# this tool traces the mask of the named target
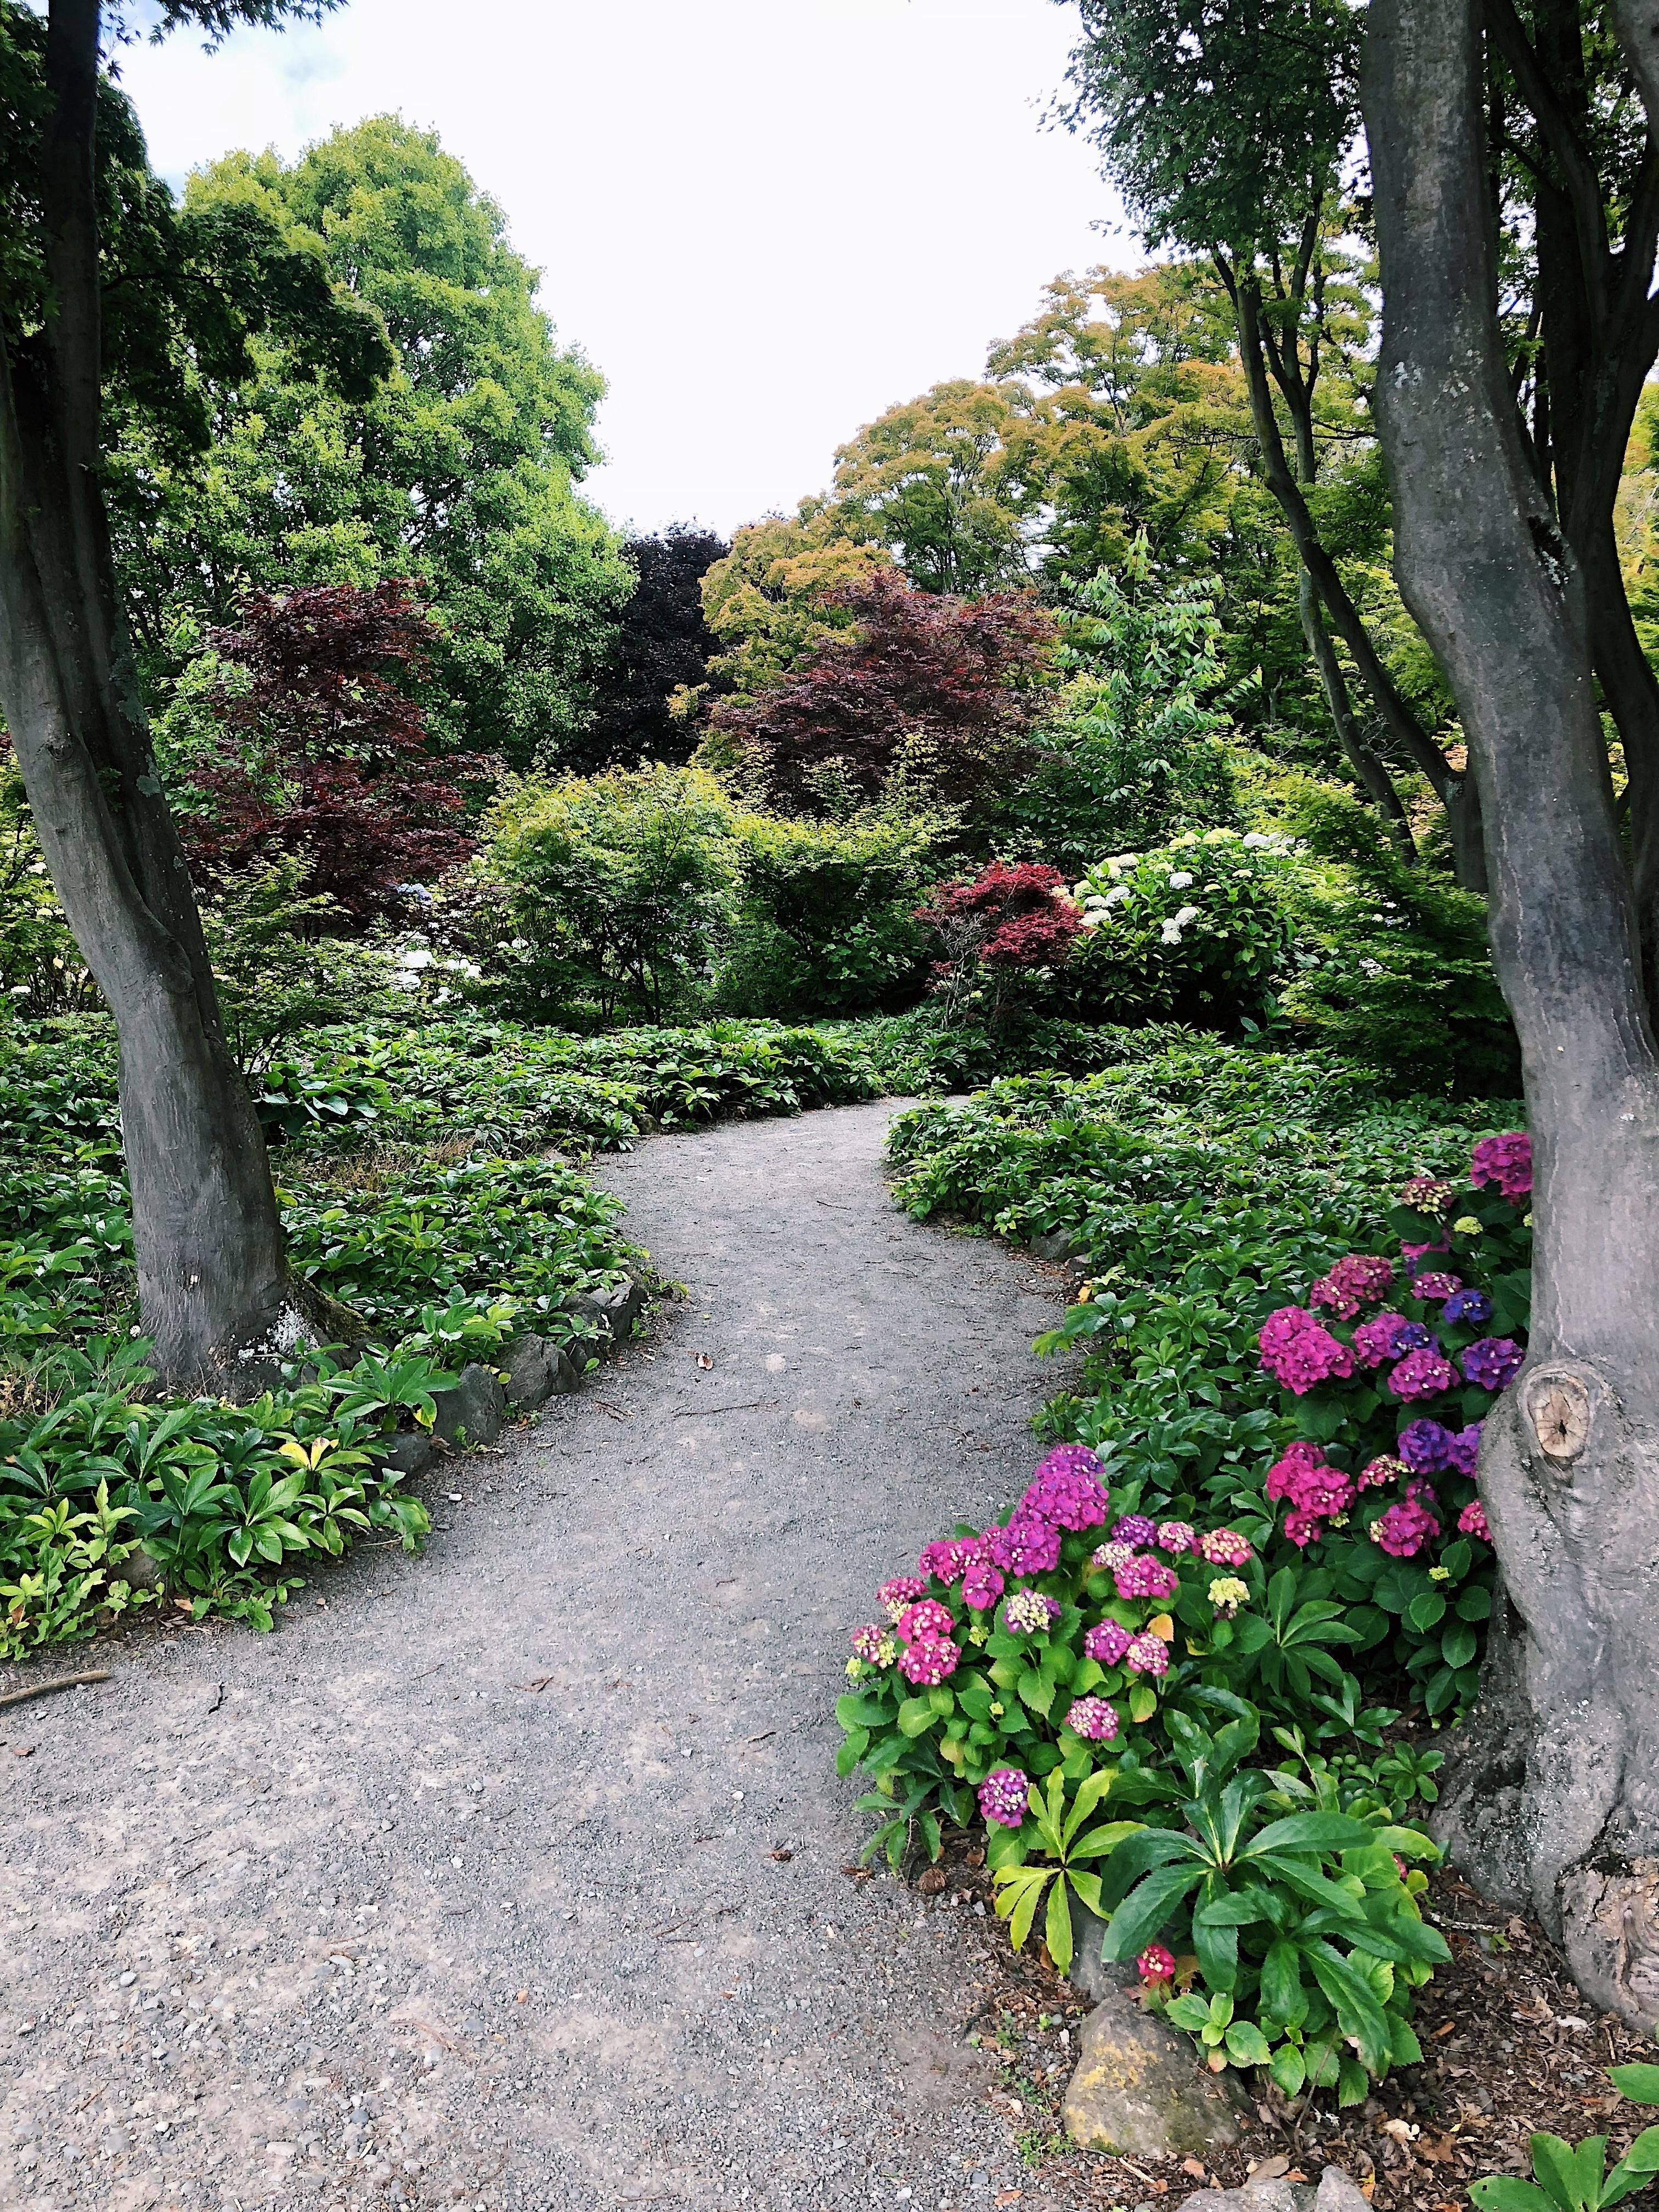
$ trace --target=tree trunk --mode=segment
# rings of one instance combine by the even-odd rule
[[[254,1109],[222,1036],[215,986],[183,854],[151,757],[148,728],[122,627],[100,480],[100,321],[94,167],[99,0],[52,0],[46,64],[51,106],[43,160],[46,263],[53,306],[44,329],[0,350],[0,697],[49,869],[79,946],[113,1015],[119,1041],[122,1132],[132,1203],[141,1316],[160,1376],[169,1386],[246,1395],[269,1383],[276,1360],[302,1340],[337,1333],[345,1312],[294,1280],[287,1266],[270,1169]]]
[[[1374,169],[1385,309],[1376,392],[1396,499],[1396,570],[1408,605],[1449,671],[1486,799],[1494,961],[1521,1042],[1535,1165],[1534,1328],[1525,1367],[1487,1421],[1479,1477],[1503,1577],[1480,1701],[1464,1731],[1437,1824],[1455,1862],[1492,1896],[1536,1911],[1589,1996],[1650,2033],[1659,2024],[1659,1070],[1642,989],[1634,907],[1595,703],[1582,578],[1528,461],[1506,378],[1488,227],[1470,216],[1485,205],[1477,0],[1372,0],[1363,97]]]
[[[1370,798],[1407,862],[1415,863],[1418,854],[1408,820],[1391,777],[1364,740],[1332,641],[1325,627],[1322,610],[1311,577],[1304,567],[1299,575],[1299,609],[1304,630],[1340,745],[1356,778]]]

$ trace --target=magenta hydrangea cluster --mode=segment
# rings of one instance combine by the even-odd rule
[[[1147,1599],[1163,1600],[1173,1596],[1180,1587],[1180,1578],[1175,1570],[1152,1553],[1139,1553],[1114,1571],[1114,1580],[1119,1597],[1127,1600]]]
[[[1085,1696],[1073,1701],[1066,1712],[1065,1725],[1079,1737],[1091,1741],[1112,1741],[1120,1733],[1120,1722],[1115,1710],[1109,1700],[1097,1696]]]
[[[1454,1273],[1438,1270],[1423,1272],[1413,1277],[1410,1285],[1411,1295],[1423,1302],[1442,1302],[1450,1298],[1463,1288],[1462,1278]]]
[[[1532,1153],[1529,1136],[1525,1132],[1511,1132],[1483,1139],[1474,1147],[1471,1166],[1471,1182],[1480,1186],[1496,1186],[1504,1199],[1514,1204],[1530,1194],[1532,1188]]]
[[[1169,1646],[1161,1637],[1145,1632],[1131,1638],[1123,1656],[1123,1664],[1130,1670],[1146,1675],[1161,1676],[1168,1671],[1170,1663]]]
[[[1414,1482],[1409,1486],[1407,1497],[1388,1506],[1370,1528],[1370,1538],[1391,1556],[1402,1559],[1414,1557],[1430,1540],[1441,1534],[1441,1522],[1431,1509],[1434,1496],[1426,1485]]]
[[[992,1769],[979,1787],[976,1796],[981,1815],[988,1822],[1015,1829],[1023,1824],[1029,1803],[1029,1782],[1024,1771],[1017,1768],[1003,1766]]]
[[[1314,1283],[1309,1295],[1309,1304],[1327,1309],[1345,1320],[1353,1320],[1366,1305],[1374,1304],[1387,1293],[1394,1280],[1394,1264],[1385,1257],[1351,1254],[1337,1262],[1328,1273]]]
[[[1207,1564],[1236,1566],[1246,1565],[1254,1555],[1252,1545],[1239,1533],[1229,1527],[1206,1532],[1200,1540],[1200,1553]]]
[[[949,1637],[954,1630],[953,1618],[946,1607],[932,1599],[923,1598],[908,1607],[896,1621],[896,1632],[900,1638],[907,1642],[927,1637]]]
[[[1113,1544],[1127,1546],[1133,1549],[1151,1544],[1155,1539],[1157,1524],[1151,1517],[1139,1514],[1132,1514],[1120,1517],[1109,1532],[1109,1540]]]
[[[1439,1396],[1455,1384],[1456,1373],[1440,1348],[1437,1340],[1431,1339],[1428,1345],[1408,1352],[1386,1378],[1386,1385],[1395,1396],[1409,1403]]]
[[[1200,1548],[1200,1540],[1197,1531],[1190,1523],[1176,1521],[1167,1521],[1159,1523],[1156,1528],[1154,1540],[1159,1548],[1175,1555],[1197,1553]]]
[[[1392,1311],[1383,1311],[1355,1328],[1352,1347],[1362,1365],[1370,1370],[1429,1346],[1432,1340],[1427,1327]]]
[[[927,1595],[927,1585],[925,1577],[915,1576],[899,1576],[892,1578],[880,1586],[876,1594],[878,1603],[886,1610],[890,1620],[896,1621],[908,1606]]]
[[[1489,1543],[1492,1540],[1491,1531],[1484,1505],[1478,1497],[1463,1508],[1457,1523],[1460,1532]]]
[[[1133,1640],[1132,1633],[1115,1619],[1108,1618],[1093,1626],[1086,1632],[1084,1640],[1085,1655],[1107,1668],[1114,1668],[1120,1664]]]
[[[1284,1387],[1299,1396],[1328,1381],[1347,1377],[1352,1373],[1353,1356],[1351,1347],[1332,1334],[1312,1314],[1299,1307],[1285,1307],[1270,1316],[1259,1332],[1261,1366]]]

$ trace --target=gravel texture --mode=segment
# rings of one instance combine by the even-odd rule
[[[423,1559],[368,1547],[296,1595],[276,1632],[156,1628],[111,1647],[113,1681],[0,1713],[0,2203],[9,2208],[519,2206],[957,2207],[1050,2201],[1017,2155],[992,2061],[963,2032],[995,1997],[998,1948],[970,1904],[843,1874],[866,1829],[832,1766],[847,1628],[870,1615],[872,1588],[957,1516],[978,1517],[1018,1492],[1036,1454],[1028,1418],[1059,1379],[1028,1348],[1054,1316],[1053,1278],[1001,1248],[904,1222],[879,1181],[886,1104],[655,1140],[602,1169],[658,1264],[692,1292],[589,1389],[428,1480],[438,1522]]]

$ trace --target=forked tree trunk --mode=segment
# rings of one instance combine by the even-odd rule
[[[1595,701],[1582,580],[1525,459],[1504,372],[1484,182],[1476,0],[1372,0],[1364,88],[1385,306],[1376,392],[1395,493],[1397,572],[1405,599],[1449,672],[1479,770],[1492,885],[1493,957],[1521,1042],[1535,1164],[1534,1333],[1526,1366],[1487,1422],[1479,1478],[1503,1573],[1480,1702],[1464,1732],[1438,1821],[1455,1861],[1489,1895],[1535,1910],[1589,1996],[1650,2033],[1659,2025],[1659,1067],[1641,982],[1630,872],[1620,845]]]
[[[122,1130],[132,1203],[141,1316],[161,1376],[173,1386],[247,1395],[270,1382],[276,1360],[301,1340],[339,1333],[344,1312],[294,1280],[287,1267],[270,1167],[253,1106],[222,1034],[215,988],[186,866],[153,762],[145,717],[124,636],[100,482],[100,323],[94,167],[99,15],[98,0],[52,0],[47,48],[48,125],[42,169],[51,307],[43,329],[0,349],[0,698],[52,878],[81,950],[113,1014],[119,1040]]]

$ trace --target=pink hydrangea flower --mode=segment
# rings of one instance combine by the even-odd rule
[[[1159,1548],[1176,1555],[1196,1553],[1199,1549],[1199,1540],[1196,1530],[1188,1522],[1176,1521],[1167,1521],[1158,1524],[1155,1539]]]
[[[880,1667],[891,1665],[896,1654],[890,1630],[872,1622],[855,1628],[850,1632],[849,1640],[855,1656],[864,1662]]]
[[[1103,1467],[1097,1454],[1085,1446],[1066,1445],[1051,1451],[1039,1465],[1021,1501],[1021,1510],[1062,1529],[1079,1531],[1101,1524],[1106,1518],[1109,1500],[1103,1482]]]
[[[1426,1176],[1417,1176],[1407,1181],[1398,1194],[1402,1205],[1421,1212],[1441,1212],[1455,1194],[1455,1185]]]
[[[1170,1662],[1169,1647],[1162,1638],[1149,1632],[1143,1632],[1132,1639],[1124,1655],[1124,1663],[1131,1671],[1159,1677],[1168,1671]]]
[[[1455,1274],[1442,1271],[1429,1271],[1415,1275],[1410,1285],[1411,1295],[1424,1302],[1435,1302],[1449,1298],[1463,1287],[1462,1278]]]
[[[1212,1565],[1239,1565],[1248,1563],[1254,1555],[1251,1545],[1235,1529],[1223,1528],[1206,1532],[1200,1540],[1200,1549],[1205,1560]]]
[[[1109,1541],[1097,1547],[1091,1556],[1091,1564],[1092,1567],[1114,1571],[1126,1564],[1136,1555],[1133,1544],[1114,1541]]]
[[[878,1603],[884,1608],[892,1620],[896,1621],[902,1613],[913,1602],[927,1595],[927,1583],[922,1577],[913,1576],[900,1576],[890,1579],[878,1589],[877,1594]]]
[[[1346,1473],[1328,1464],[1319,1446],[1303,1441],[1292,1444],[1270,1470],[1265,1489],[1269,1498],[1288,1500],[1300,1515],[1328,1517],[1346,1510],[1355,1494],[1352,1480]]]
[[[993,1769],[979,1786],[976,1799],[985,1820],[1012,1829],[1022,1826],[1028,1808],[1029,1781],[1023,1770],[1006,1766]]]
[[[1491,1531],[1485,1509],[1481,1501],[1477,1498],[1464,1507],[1456,1524],[1461,1533],[1475,1537],[1488,1543],[1492,1541]]]
[[[915,1638],[904,1649],[898,1660],[899,1670],[913,1683],[921,1686],[933,1686],[943,1681],[955,1670],[961,1655],[959,1646],[948,1638],[927,1636]]]
[[[1304,1548],[1322,1534],[1323,1523],[1317,1516],[1299,1510],[1293,1510],[1286,1513],[1284,1523],[1284,1534],[1287,1539],[1299,1548]]]
[[[1259,1332],[1260,1365],[1285,1388],[1299,1395],[1333,1378],[1345,1378],[1352,1373],[1353,1356],[1351,1348],[1329,1333],[1312,1314],[1301,1308],[1286,1307],[1270,1316]]]
[[[1066,1714],[1065,1724],[1076,1735],[1088,1741],[1110,1741],[1118,1735],[1120,1725],[1117,1712],[1108,1700],[1094,1696],[1086,1696],[1073,1701]]]
[[[1393,1557],[1413,1558],[1430,1539],[1440,1534],[1441,1523],[1418,1498],[1409,1498],[1389,1506],[1370,1528],[1371,1539]]]
[[[1410,1471],[1402,1459],[1394,1455],[1382,1455],[1372,1459],[1360,1474],[1358,1486],[1360,1491],[1391,1485],[1403,1479]]]
[[[1006,1524],[987,1530],[984,1540],[990,1562],[1006,1573],[1028,1577],[1053,1571],[1059,1564],[1062,1540],[1061,1528],[1021,1505],[1016,1508]]]
[[[896,1626],[899,1638],[908,1642],[921,1638],[951,1636],[956,1626],[949,1609],[933,1599],[922,1599],[907,1607],[898,1617]]]
[[[1154,1943],[1146,1947],[1136,1958],[1136,1968],[1143,1984],[1151,1987],[1172,1981],[1176,1968],[1176,1960],[1164,1946]]]
[[[1513,1204],[1530,1194],[1532,1188],[1532,1152],[1529,1136],[1525,1132],[1510,1132],[1482,1139],[1474,1149],[1471,1164],[1471,1181],[1477,1185],[1496,1185],[1503,1196]]]
[[[1115,1619],[1106,1619],[1089,1629],[1085,1637],[1084,1648],[1086,1656],[1105,1667],[1115,1667],[1121,1661],[1133,1641],[1133,1634]]]
[[[970,1564],[964,1572],[961,1588],[962,1601],[971,1610],[982,1612],[993,1610],[1003,1594],[1006,1585],[1004,1576],[987,1560],[981,1559]]]
[[[982,1542],[977,1538],[939,1540],[925,1547],[917,1563],[921,1574],[936,1578],[949,1588],[960,1581],[969,1565],[984,1557]]]
[[[1370,1304],[1385,1295],[1394,1279],[1394,1267],[1387,1258],[1351,1254],[1336,1263],[1328,1274],[1316,1281],[1310,1292],[1310,1304],[1331,1310],[1342,1319],[1352,1320],[1364,1304]]]
[[[1451,1247],[1449,1240],[1443,1237],[1433,1243],[1413,1243],[1401,1242],[1401,1249],[1403,1260],[1409,1264],[1415,1265],[1430,1255],[1450,1252]]]
[[[1165,1600],[1176,1594],[1181,1584],[1175,1571],[1153,1553],[1139,1553],[1115,1571],[1115,1582],[1120,1598]]]
[[[1408,1402],[1437,1396],[1455,1385],[1456,1378],[1454,1370],[1437,1346],[1431,1345],[1409,1352],[1392,1370],[1387,1379],[1389,1388],[1395,1396]]]

